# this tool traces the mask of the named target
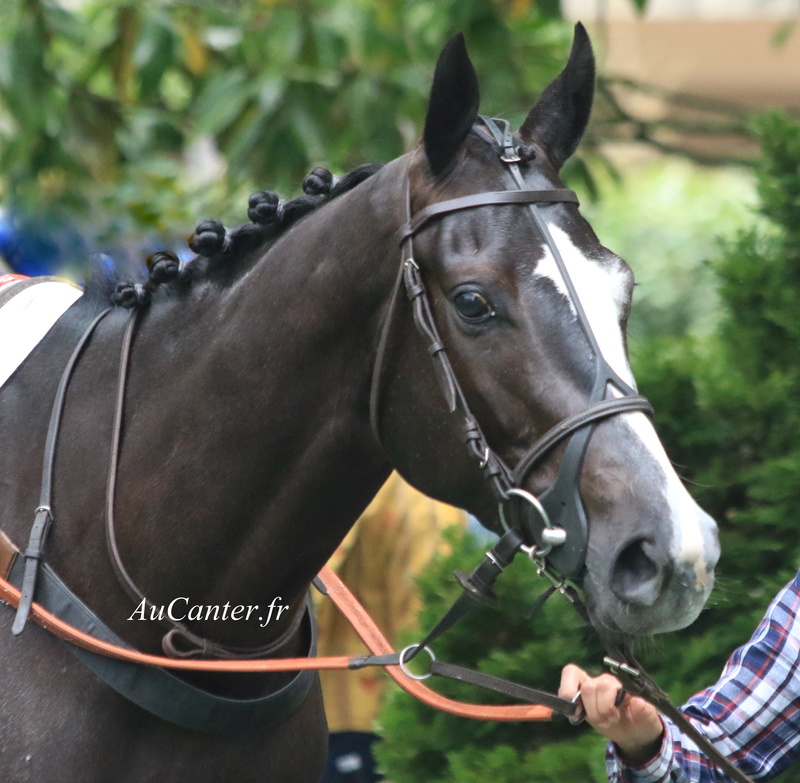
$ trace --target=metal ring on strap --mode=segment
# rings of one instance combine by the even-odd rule
[[[500,502],[498,507],[501,523],[505,532],[510,529],[505,518],[503,507],[509,496],[513,495],[520,497],[528,502],[539,513],[547,528],[554,528],[546,511],[538,498],[530,492],[516,487],[505,490],[505,498]]]
[[[506,491],[506,499],[510,496],[517,496],[528,502],[539,514],[544,524],[543,538],[545,546],[537,549],[537,555],[542,556],[547,555],[553,547],[562,545],[566,539],[566,534],[564,530],[553,525],[547,512],[538,498],[528,491],[514,487]],[[498,507],[501,523],[506,532],[510,529],[505,517],[503,506],[505,501],[500,502]],[[548,531],[552,532],[550,536],[546,535]]]
[[[418,644],[411,644],[404,648],[399,655],[399,666],[405,675],[414,680],[421,681],[427,679],[433,675],[429,672],[421,675],[416,675],[407,668],[405,661],[406,654],[413,650],[418,652],[419,646]],[[427,646],[425,646],[421,649],[429,654],[432,664],[436,659],[434,652]]]

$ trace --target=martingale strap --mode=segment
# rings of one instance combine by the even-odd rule
[[[121,660],[73,643],[66,645],[71,653],[101,680],[127,699],[160,718],[192,730],[215,733],[238,734],[285,719],[304,701],[314,681],[315,673],[309,670],[299,672],[281,688],[264,696],[245,699],[234,699],[210,693],[183,680],[162,666],[143,666],[140,662]],[[41,566],[35,606],[52,615],[49,631],[58,620],[98,641],[131,653],[137,652],[115,633],[71,591],[46,563]],[[312,660],[316,653],[317,631],[309,599],[303,614],[303,632],[308,640],[308,654]],[[9,575],[9,585],[19,585],[22,580],[22,561],[18,558]],[[34,613],[34,620],[41,625],[41,615]],[[3,600],[9,600],[9,596],[2,595]]]
[[[194,657],[238,659],[245,658],[265,658],[279,650],[296,634],[304,616],[303,612],[298,612],[289,627],[277,638],[265,645],[257,647],[242,647],[222,644],[196,634],[184,623],[159,615],[153,603],[138,586],[125,567],[117,541],[115,501],[125,408],[125,399],[131,352],[139,319],[139,310],[133,310],[124,331],[118,369],[117,386],[111,448],[106,488],[105,521],[106,543],[110,561],[118,581],[135,605],[141,605],[168,630],[162,639],[162,648],[169,656],[190,658]]]
[[[51,505],[53,472],[58,435],[67,389],[74,367],[96,327],[112,309],[108,308],[95,317],[84,332],[70,357],[60,380],[51,414],[46,438],[40,497],[29,539],[28,547],[22,554],[24,561],[24,574],[22,584],[22,595],[12,629],[13,635],[19,635],[24,629],[36,589],[37,575],[48,532],[53,520]]]

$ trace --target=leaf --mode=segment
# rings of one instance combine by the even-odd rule
[[[148,23],[143,28],[139,43],[136,49],[136,61],[139,68],[138,74],[139,84],[139,99],[144,103],[151,103],[159,97],[163,75],[175,65],[176,55],[175,36],[173,31],[164,25]]]
[[[202,39],[195,29],[187,26],[180,26],[180,31],[185,54],[184,59],[186,65],[190,72],[195,75],[201,75],[205,73],[208,67],[209,61],[209,56]]]
[[[797,24],[797,20],[787,20],[778,25],[771,38],[771,45],[775,48],[781,48],[785,46],[793,34]]]
[[[241,69],[232,69],[224,73],[215,74],[204,84],[192,110],[194,117],[194,134],[198,136],[218,134],[241,114],[257,87],[248,77],[247,73]]]
[[[131,6],[122,6],[117,13],[117,36],[112,49],[112,58],[111,69],[116,87],[117,97],[122,104],[130,104],[133,99],[133,75],[134,71],[133,52],[138,34],[139,24],[139,14],[136,8]]]

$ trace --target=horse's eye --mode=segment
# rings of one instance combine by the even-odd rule
[[[471,290],[469,291],[463,291],[456,295],[454,302],[457,311],[462,318],[467,321],[473,323],[484,322],[496,314],[490,305],[483,295],[476,291]]]

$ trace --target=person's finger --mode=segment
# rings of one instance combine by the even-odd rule
[[[646,721],[654,724],[658,719],[658,713],[655,707],[641,697],[629,695],[625,701],[623,707],[625,711],[627,719],[633,723],[642,723]]]
[[[570,700],[572,699],[580,692],[582,684],[586,681],[589,675],[579,667],[573,664],[568,664],[562,669],[561,680],[558,692],[559,697]]]
[[[605,674],[598,677],[587,679],[582,685],[581,691],[587,719],[591,724],[605,729],[617,722],[620,717],[620,712],[616,704],[617,698],[621,685],[617,679],[610,675]]]

